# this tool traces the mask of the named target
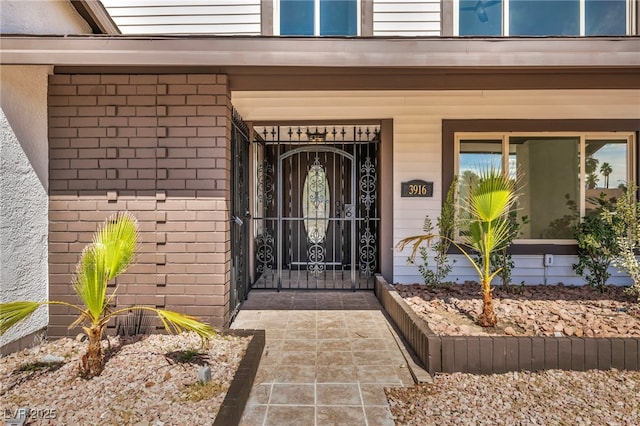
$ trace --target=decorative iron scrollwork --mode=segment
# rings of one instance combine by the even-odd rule
[[[376,271],[376,237],[367,226],[365,230],[360,237],[360,246],[359,250],[360,258],[360,272],[367,278],[371,277]]]
[[[274,257],[274,237],[269,233],[268,229],[264,228],[261,234],[258,235],[256,239],[256,269],[258,273],[268,273],[273,271]]]
[[[320,276],[324,272],[326,268],[325,261],[325,249],[321,243],[315,243],[309,240],[310,244],[307,251],[308,261],[309,262],[307,268],[310,274],[316,277]]]
[[[330,212],[330,191],[325,169],[321,164],[317,156],[314,162],[308,171],[303,188],[302,201],[304,224],[308,239],[313,243],[320,243],[324,240],[329,223],[328,219]]]
[[[258,166],[257,181],[258,185],[257,192],[258,199],[263,202],[265,207],[273,203],[274,182],[273,181],[273,166],[266,161],[264,163]]]
[[[360,168],[361,173],[360,182],[360,188],[361,192],[360,199],[364,205],[367,212],[367,216],[369,216],[369,211],[376,199],[376,180],[377,178],[374,165],[370,158],[371,157],[366,157],[365,161]]]
[[[371,232],[371,210],[377,198],[377,190],[376,186],[377,180],[377,176],[375,166],[370,157],[366,157],[364,162],[360,167],[361,175],[359,181],[360,193],[360,200],[364,206],[365,213],[364,222],[360,227],[360,244],[359,248],[360,266],[360,271],[367,279],[376,271],[376,235]]]

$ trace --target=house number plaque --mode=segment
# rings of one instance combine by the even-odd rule
[[[433,197],[433,182],[427,182],[423,180],[413,180],[401,183],[401,197]]]

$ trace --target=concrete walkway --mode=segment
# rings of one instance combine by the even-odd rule
[[[379,303],[372,292],[320,291],[286,291],[252,290],[232,325],[235,329],[266,329],[266,345],[255,382],[241,424],[246,426],[325,425],[393,425],[383,387],[408,386],[414,383],[406,361]]]

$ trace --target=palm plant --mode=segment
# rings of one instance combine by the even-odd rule
[[[601,166],[600,171],[604,177],[604,180],[605,188],[609,189],[609,176],[612,172],[613,171],[611,166],[608,162],[604,162]]]
[[[132,263],[137,243],[138,227],[136,219],[129,213],[121,212],[108,219],[96,233],[92,242],[83,250],[74,281],[74,289],[82,303],[78,305],[61,301],[47,301],[43,302],[19,301],[0,304],[0,335],[35,312],[42,305],[61,305],[66,306],[78,312],[80,316],[68,328],[72,328],[81,324],[88,337],[88,346],[80,361],[80,374],[86,377],[98,376],[104,368],[104,356],[101,343],[107,323],[117,315],[134,310],[151,311],[158,315],[168,333],[178,333],[184,331],[193,331],[201,337],[203,344],[214,334],[213,328],[193,317],[171,311],[145,306],[135,306],[112,310],[110,304],[115,296],[117,288],[107,296],[107,283],[124,272]]]
[[[461,202],[461,208],[465,213],[461,228],[467,230],[461,234],[461,242],[459,243],[445,236],[426,234],[408,237],[400,241],[397,247],[401,250],[412,243],[412,259],[422,243],[428,243],[437,238],[445,238],[450,240],[470,262],[476,271],[480,280],[483,303],[482,313],[477,320],[478,324],[485,327],[494,326],[497,322],[497,318],[493,310],[491,282],[501,269],[491,271],[491,254],[505,247],[512,239],[512,228],[509,222],[508,214],[515,204],[517,199],[515,188],[515,182],[507,176],[494,169],[490,169],[481,172],[479,178],[472,182],[468,192]],[[479,258],[475,260],[463,246],[470,248],[479,254]]]

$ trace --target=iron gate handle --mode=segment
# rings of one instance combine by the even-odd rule
[[[346,204],[344,205],[345,209],[344,210],[345,218],[349,218],[350,219],[354,217],[355,213],[355,205],[353,204]]]

